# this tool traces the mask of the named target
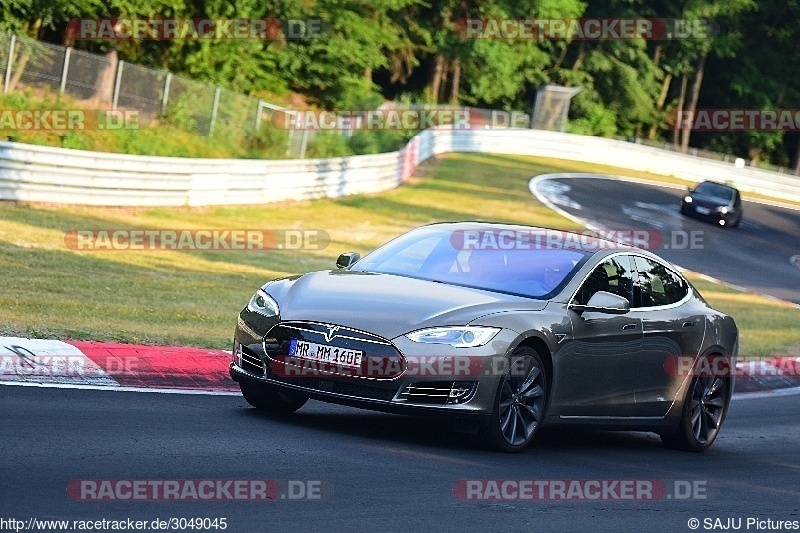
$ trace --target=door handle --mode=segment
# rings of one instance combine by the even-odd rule
[[[627,324],[622,327],[623,330],[631,330],[636,328],[636,324]]]
[[[686,328],[690,327],[694,327],[696,323],[695,321],[687,321],[682,324],[682,327]]]

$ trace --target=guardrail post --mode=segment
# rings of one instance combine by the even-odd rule
[[[124,64],[124,61],[120,60],[119,59],[118,63],[112,102],[112,110],[116,110],[118,102],[119,93],[120,89],[121,77]]]
[[[214,128],[217,114],[220,94],[221,89],[218,86],[215,91],[214,101],[213,102],[212,111],[208,135],[210,136],[213,135]]]
[[[8,93],[12,67],[13,63],[13,59],[14,51],[16,40],[16,35],[12,35],[11,37],[5,75],[5,79],[3,91],[3,95]]]
[[[162,99],[161,114],[162,118],[166,112],[166,108],[169,96],[169,92],[171,83],[172,75],[171,73],[167,73],[165,82],[164,91]]]
[[[61,81],[59,94],[62,95],[64,94],[69,68],[69,63],[71,52],[71,47],[66,47],[65,50],[64,62],[63,66],[62,71]]]

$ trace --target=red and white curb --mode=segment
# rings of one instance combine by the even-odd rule
[[[189,347],[165,347],[82,341],[64,341],[15,337],[0,337],[0,385],[11,385],[154,392],[193,394],[239,394],[238,385],[232,381],[228,373],[228,366],[231,356],[230,352]]]
[[[64,341],[15,337],[0,337],[0,385],[8,385],[190,394],[223,395],[239,395],[238,385],[229,377],[228,366],[231,356],[229,351],[186,347],[166,347],[83,341]],[[777,395],[800,394],[800,356],[780,356],[767,359],[736,362],[736,397],[740,399]]]

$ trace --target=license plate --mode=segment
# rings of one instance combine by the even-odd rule
[[[336,365],[352,367],[360,367],[364,356],[364,352],[359,350],[353,350],[339,347],[320,344],[294,339],[290,339],[289,356],[329,363]]]
[[[696,208],[696,212],[697,212],[704,215],[708,215],[711,213],[710,209],[704,207],[698,206]]]

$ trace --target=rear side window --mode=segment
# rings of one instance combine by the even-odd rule
[[[678,274],[661,263],[639,256],[634,256],[637,275],[633,287],[634,307],[650,307],[673,304],[683,299],[688,291],[688,286]]]
[[[575,297],[575,302],[581,305],[587,304],[592,295],[599,291],[606,291],[626,298],[633,307],[632,298],[633,276],[629,255],[618,255],[607,260],[598,266],[584,282]]]

